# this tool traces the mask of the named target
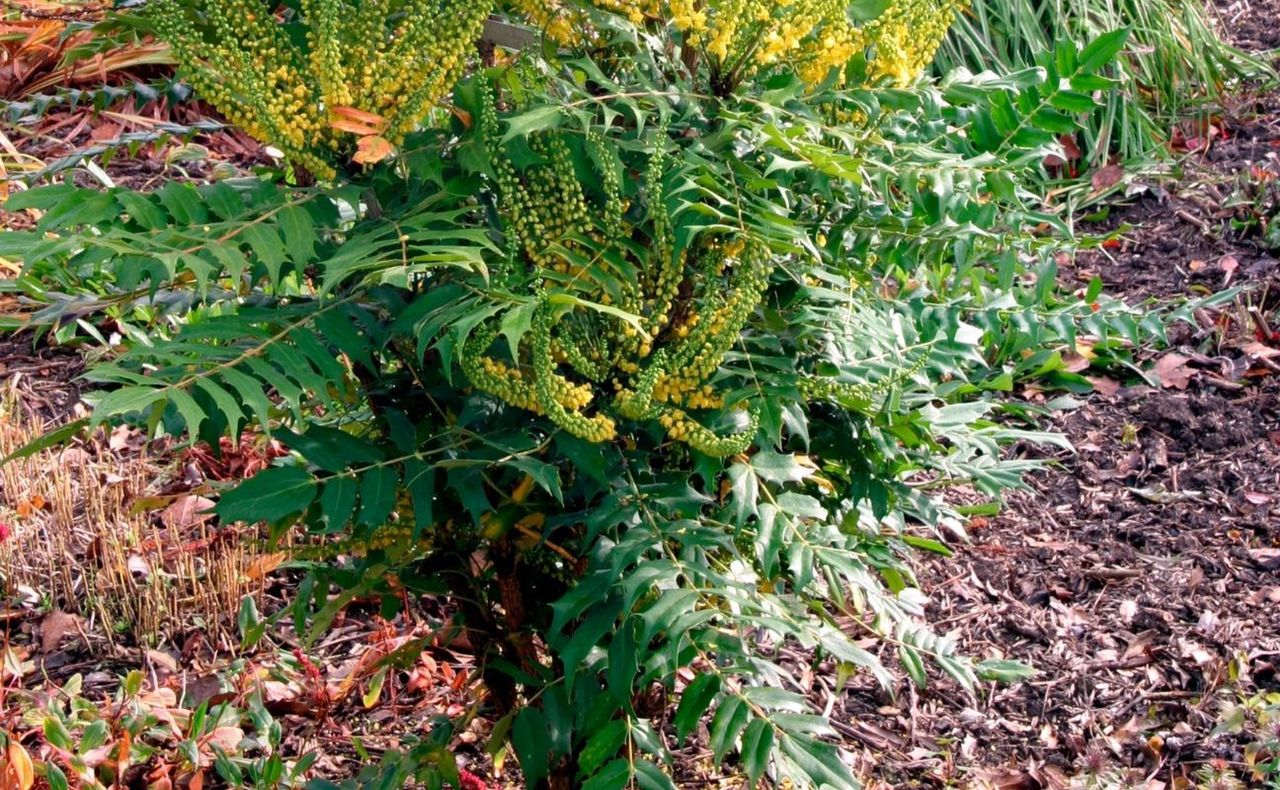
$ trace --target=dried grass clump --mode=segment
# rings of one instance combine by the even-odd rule
[[[216,527],[204,511],[213,503],[189,493],[163,493],[178,484],[177,462],[148,456],[145,439],[135,430],[122,426],[109,434],[102,432],[65,449],[45,451],[0,467],[0,521],[8,535],[0,544],[0,593],[31,606],[76,612],[87,619],[87,632],[112,643],[122,640],[151,645],[196,628],[224,648],[235,645],[235,617],[245,595],[260,595],[262,568],[255,536],[234,528]],[[0,397],[0,458],[31,441],[51,428],[35,411],[22,408],[16,380],[11,379]]]

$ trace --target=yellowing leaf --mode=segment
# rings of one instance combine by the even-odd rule
[[[394,147],[389,141],[382,137],[374,135],[363,137],[359,140],[356,153],[353,157],[353,161],[359,164],[374,164],[387,158],[394,153]]]
[[[257,556],[251,563],[244,573],[247,579],[255,581],[264,577],[280,566],[289,557],[284,551]]]
[[[15,740],[10,739],[3,762],[0,762],[0,786],[17,790],[29,790],[34,783],[34,768],[31,758],[23,746]]]
[[[329,122],[332,128],[362,136],[379,135],[389,127],[389,121],[381,116],[351,107],[339,106],[333,108],[331,113],[334,118]]]

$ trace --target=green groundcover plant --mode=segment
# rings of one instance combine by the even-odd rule
[[[418,131],[389,133],[383,117],[417,115],[417,93],[389,106],[372,94],[336,109],[322,98],[341,91],[307,64],[334,42],[343,4],[285,6],[268,29],[237,37],[235,17],[181,8],[187,46],[238,64],[260,63],[235,45],[269,48],[261,75],[238,75],[236,107],[269,142],[283,105],[258,101],[287,83],[314,128],[337,125],[321,151],[289,132],[295,163],[328,180],[305,188],[255,178],[198,185],[173,181],[150,193],[59,184],[16,193],[5,208],[43,211],[36,229],[4,235],[0,255],[24,260],[26,277],[78,293],[78,315],[105,310],[123,330],[127,346],[86,374],[101,387],[91,422],[132,420],[159,434],[212,442],[250,430],[268,433],[291,450],[289,457],[221,495],[218,516],[340,536],[352,549],[302,582],[294,611],[296,628],[313,639],[356,597],[381,596],[390,615],[408,593],[445,596],[477,652],[494,727],[490,750],[513,749],[529,787],[669,788],[671,751],[705,724],[715,762],[729,760],[747,779],[844,788],[857,784],[807,676],[812,669],[839,687],[861,672],[894,689],[889,657],[917,684],[939,671],[971,691],[980,679],[1017,679],[1025,667],[958,656],[953,640],[930,629],[905,556],[915,548],[946,553],[937,529],[961,530],[966,512],[944,495],[958,486],[996,497],[1030,466],[1001,456],[1010,441],[1054,439],[1024,430],[982,395],[1025,375],[1067,375],[1060,355],[1085,331],[1100,351],[1158,328],[1118,305],[1052,297],[1052,245],[1040,233],[1058,226],[1026,189],[1055,143],[1111,84],[1104,75],[1127,35],[1109,32],[1082,48],[1063,43],[1035,70],[901,86],[870,43],[816,76],[803,57],[770,59],[707,46],[736,13],[751,21],[763,48],[780,29],[796,53],[820,51],[837,29],[851,42],[872,42],[883,5],[823,16],[804,2],[762,28],[751,4],[724,1],[702,22],[574,5],[577,37],[473,66]],[[368,768],[360,782],[459,782],[442,721],[425,740]],[[431,3],[380,3],[363,29],[376,48],[394,40],[410,10],[425,41],[461,24],[454,14],[433,33]],[[437,79],[436,66],[411,57],[398,63]]]
[[[1091,171],[1107,164],[1113,156],[1132,166],[1167,157],[1174,127],[1191,112],[1214,113],[1230,88],[1245,81],[1274,82],[1276,75],[1265,56],[1244,52],[1221,39],[1212,10],[1196,0],[975,0],[951,28],[934,64],[939,74],[961,67],[977,72],[990,69],[1000,72],[1035,66],[1062,41],[1087,41],[1107,31],[1123,28],[1132,30],[1128,49],[1114,61],[1116,89],[1102,96],[1078,132],[1069,132],[1072,148],[1068,170]]]

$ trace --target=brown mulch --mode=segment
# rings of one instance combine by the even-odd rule
[[[1280,0],[1219,0],[1216,4],[1221,26],[1229,40],[1236,46],[1246,51],[1257,52],[1280,49],[1280,9]]]
[[[1083,283],[1099,275],[1109,293],[1136,303],[1159,297],[1205,296],[1232,286],[1280,286],[1280,249],[1271,248],[1254,226],[1262,214],[1280,212],[1280,93],[1249,97],[1233,108],[1231,115],[1208,121],[1210,132],[1193,152],[1184,152],[1179,164],[1186,176],[1177,183],[1150,183],[1131,204],[1111,208],[1100,221],[1083,223],[1082,233],[1114,236],[1098,249],[1082,253],[1077,260],[1064,266],[1064,279]]]
[[[1196,360],[1187,381],[1142,382],[1091,396],[1075,411],[1059,412],[1045,427],[1067,435],[1077,452],[1050,455],[1054,467],[1031,477],[1029,491],[1012,495],[999,517],[972,519],[969,543],[956,543],[954,557],[920,560],[920,585],[930,596],[930,621],[954,635],[969,655],[1020,660],[1039,670],[1029,682],[987,686],[974,700],[946,681],[886,699],[867,686],[853,689],[843,701],[841,734],[867,752],[867,777],[885,787],[1200,787],[1206,770],[1231,772],[1249,787],[1260,781],[1245,769],[1245,746],[1258,734],[1218,731],[1232,704],[1260,692],[1280,693],[1280,368],[1271,363],[1280,356],[1280,327],[1280,250],[1269,248],[1232,199],[1250,193],[1264,210],[1280,213],[1280,189],[1269,195],[1257,186],[1280,183],[1280,93],[1242,96],[1181,161],[1183,176],[1177,183],[1153,183],[1132,201],[1081,227],[1083,233],[1116,233],[1117,239],[1063,267],[1062,276],[1072,288],[1099,275],[1109,293],[1136,304],[1158,299],[1204,297],[1239,286],[1235,301],[1170,330],[1174,352]],[[1280,47],[1280,0],[1219,3],[1236,45],[1254,51]]]
[[[1248,224],[1259,210],[1280,213],[1280,91],[1260,92],[1244,87],[1228,101],[1228,106],[1203,118],[1186,120],[1170,131],[1182,177],[1175,183],[1160,181],[1145,184],[1130,204],[1111,207],[1099,221],[1083,223],[1081,231],[1088,234],[1117,234],[1115,239],[1064,268],[1067,281],[1087,281],[1098,274],[1109,293],[1137,302],[1168,296],[1203,296],[1236,285],[1280,286],[1280,249],[1270,248]],[[1275,65],[1280,69],[1280,0],[1220,0],[1216,7],[1228,40],[1243,50],[1258,53],[1276,51]]]
[[[13,394],[18,405],[31,417],[37,416],[52,426],[68,421],[76,405],[80,401],[81,385],[77,378],[84,369],[84,360],[79,351],[65,346],[54,346],[38,341],[28,332],[12,335],[0,334],[0,383]]]
[[[1280,379],[1272,379],[1240,396],[1199,388],[1181,392],[1134,387],[1061,416],[1053,426],[1071,438],[1079,452],[1055,457],[1062,468],[1034,477],[1031,491],[1013,497],[1002,516],[972,524],[972,544],[958,547],[955,558],[928,561],[920,573],[939,628],[958,630],[964,650],[978,656],[1003,656],[1032,664],[1041,675],[1025,683],[996,687],[969,703],[957,692],[911,694],[904,703],[866,702],[856,715],[890,733],[899,758],[880,762],[878,774],[892,786],[930,785],[960,776],[1008,780],[1011,787],[1058,787],[1096,761],[1125,778],[1118,786],[1142,786],[1140,779],[1184,780],[1215,758],[1240,766],[1244,741],[1231,734],[1214,735],[1226,705],[1255,690],[1280,690],[1280,494]]]

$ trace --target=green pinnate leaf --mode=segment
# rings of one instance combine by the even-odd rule
[[[621,719],[614,719],[589,737],[578,758],[579,771],[582,776],[589,777],[595,775],[598,769],[617,754],[627,737],[628,723]]]
[[[511,739],[526,781],[533,786],[547,775],[550,745],[550,739],[545,719],[541,711],[535,707],[525,707],[517,714],[512,726]]]
[[[673,719],[678,741],[684,741],[695,728],[699,720],[709,709],[721,687],[721,676],[713,672],[707,672],[697,676],[685,689],[681,697]]]
[[[1080,51],[1078,59],[1078,68],[1081,73],[1091,74],[1096,72],[1115,59],[1127,42],[1130,32],[1129,28],[1121,28],[1116,30],[1103,34],[1088,44]]]
[[[747,773],[749,786],[754,788],[767,769],[772,755],[774,736],[773,726],[764,718],[755,718],[748,724],[743,733],[740,751],[744,767]]]
[[[357,521],[361,524],[370,527],[379,527],[386,524],[395,505],[399,480],[396,468],[385,466],[380,466],[369,470],[361,477],[360,490],[361,505]]]
[[[270,467],[223,494],[215,508],[215,513],[225,522],[237,521],[252,522],[262,521],[275,522],[300,513],[310,506],[317,494],[318,482],[310,473],[296,466]]]

